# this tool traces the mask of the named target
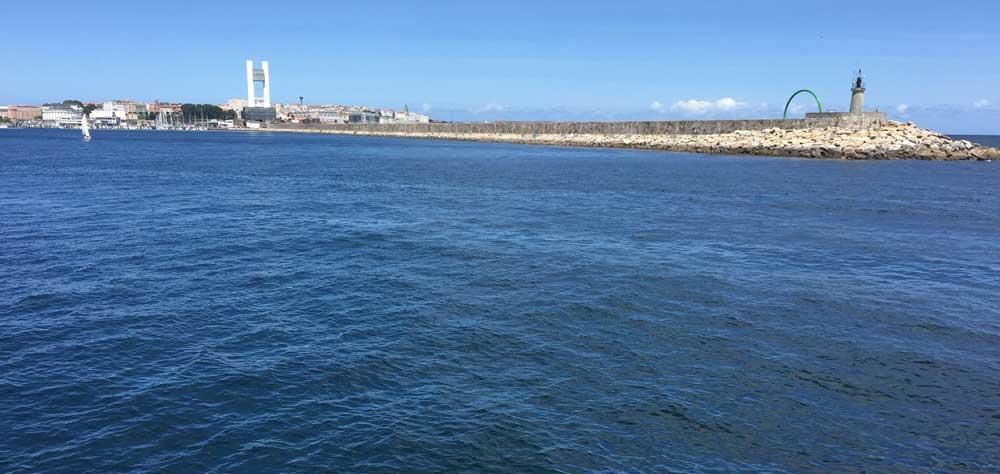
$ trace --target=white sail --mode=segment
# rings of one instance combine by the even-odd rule
[[[84,113],[81,120],[81,128],[84,140],[89,141],[91,137],[87,117]]]

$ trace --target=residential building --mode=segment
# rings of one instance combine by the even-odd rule
[[[8,107],[8,117],[13,121],[29,121],[41,119],[42,111],[41,107],[29,105],[12,105]]]
[[[102,108],[93,110],[90,114],[91,119],[117,124],[128,119],[128,112],[126,104],[118,101],[111,101],[103,103]]]
[[[297,111],[297,107],[293,108],[282,104],[275,104],[271,107],[275,109],[276,119],[280,120],[285,121],[291,120],[291,114]]]
[[[224,110],[231,110],[236,112],[239,117],[242,113],[243,108],[247,106],[247,101],[244,99],[232,98],[225,103],[219,106]]]
[[[182,104],[168,103],[162,103],[158,101],[152,102],[154,103],[146,104],[148,113],[160,115],[161,114],[166,115],[175,114],[180,115],[182,112]]]
[[[117,117],[121,120],[134,122],[148,118],[148,109],[146,104],[136,102],[132,100],[115,100],[110,102],[111,106],[110,110],[114,112]],[[106,102],[103,109],[109,110]]]
[[[146,104],[129,101],[126,104],[126,116],[129,121],[146,120],[149,114]]]

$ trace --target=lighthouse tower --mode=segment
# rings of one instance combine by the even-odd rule
[[[850,107],[850,113],[853,114],[863,113],[865,88],[863,82],[862,70],[859,70],[856,78],[853,83],[852,91],[852,95]]]

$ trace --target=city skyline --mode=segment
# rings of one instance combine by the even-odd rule
[[[949,132],[1000,133],[1000,63],[995,45],[1000,39],[990,23],[1000,12],[998,4],[887,1],[848,8],[845,4],[803,5],[785,1],[677,6],[643,1],[612,5],[589,2],[554,2],[538,5],[515,2],[489,6],[434,1],[413,12],[405,3],[393,2],[379,6],[301,2],[276,6],[253,2],[224,2],[192,8],[199,21],[186,19],[181,8],[110,1],[78,11],[70,18],[48,16],[51,6],[17,3],[6,7],[11,13],[10,37],[0,46],[0,59],[17,66],[0,79],[0,104],[53,102],[69,98],[99,102],[127,96],[142,101],[160,100],[218,104],[244,94],[243,62],[248,58],[269,59],[274,77],[273,102],[293,104],[303,95],[307,103],[355,104],[412,109],[445,120],[590,120],[778,117],[789,94],[802,87],[814,89],[832,109],[847,110],[850,74],[861,66],[869,79],[869,105],[900,119]],[[100,31],[102,25],[114,25],[113,41],[89,41],[85,56],[66,46],[65,36],[33,34],[40,27],[57,31]],[[249,8],[268,12],[256,19],[243,19],[236,13]],[[803,98],[792,109],[800,115],[811,107]]]

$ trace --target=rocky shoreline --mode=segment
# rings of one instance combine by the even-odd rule
[[[774,128],[757,131],[739,131],[723,134],[697,135],[581,134],[534,134],[375,131],[366,130],[322,129],[299,130],[276,127],[268,130],[310,133],[417,138],[568,146],[648,149],[681,152],[857,160],[974,160],[983,161],[1000,160],[1000,149],[984,146],[963,140],[954,140],[947,136],[906,123],[890,121],[877,128],[859,130],[844,128],[785,129]]]

